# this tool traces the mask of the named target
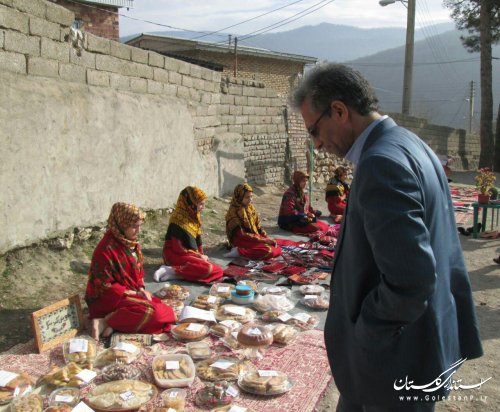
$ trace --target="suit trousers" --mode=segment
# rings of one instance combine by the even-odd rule
[[[434,412],[435,408],[435,402],[412,402],[402,403],[401,406],[384,406],[366,405],[362,405],[356,404],[347,400],[341,394],[337,405],[336,412]]]

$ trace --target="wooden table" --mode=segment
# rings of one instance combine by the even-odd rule
[[[472,204],[473,208],[473,238],[477,238],[478,234],[477,226],[478,222],[479,209],[482,208],[482,222],[481,231],[485,231],[486,226],[487,212],[488,209],[492,209],[491,220],[491,229],[493,229],[493,222],[496,215],[496,225],[498,225],[498,217],[500,206],[500,201],[490,201],[489,203],[485,204],[480,203],[476,202]]]

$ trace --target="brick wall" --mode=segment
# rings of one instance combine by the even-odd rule
[[[303,73],[304,64],[277,59],[251,56],[238,55],[237,71],[236,76],[243,78],[252,79],[264,83],[266,87],[276,90],[280,96],[286,97],[290,91],[291,85],[296,78],[298,73]],[[233,76],[234,74],[234,55],[229,47],[227,54],[195,50],[189,51],[176,52],[176,55],[183,56],[200,60],[219,64],[223,66],[223,74]]]
[[[77,3],[66,0],[48,0],[68,9],[75,14],[75,20],[82,22],[81,30],[95,35],[101,37],[118,41],[119,37],[119,23],[118,8],[99,4]]]

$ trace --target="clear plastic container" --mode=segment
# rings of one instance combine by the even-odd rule
[[[153,399],[158,394],[158,390],[154,385],[147,382],[136,380],[119,380],[104,383],[96,386],[89,391],[86,397],[86,402],[92,409],[100,411],[132,411],[138,409]]]
[[[279,295],[267,294],[263,296],[259,296],[254,300],[253,307],[260,312],[265,312],[271,310],[289,311],[294,308],[294,303],[288,299],[285,295]]]
[[[96,358],[97,352],[97,346],[95,340],[88,336],[80,336],[70,339],[63,344],[63,352],[64,358],[66,363],[73,362],[87,367],[93,363]]]
[[[291,325],[287,325],[282,323],[277,323],[269,326],[272,332],[273,336],[273,344],[280,345],[286,345],[292,341],[296,337],[299,332],[299,330]]]
[[[169,354],[167,355],[159,355],[154,358],[152,364],[153,374],[155,381],[158,386],[163,388],[186,387],[191,385],[195,376],[195,368],[193,360],[189,355],[181,354]]]
[[[239,322],[244,323],[251,321],[255,318],[255,312],[249,308],[235,305],[229,305],[224,305],[219,308],[215,314],[215,316],[218,321],[229,320],[234,320]]]
[[[224,299],[229,299],[231,296],[231,291],[236,287],[232,284],[228,283],[215,283],[210,289],[209,294],[211,295],[218,296]]]
[[[191,304],[191,306],[192,306],[199,309],[208,310],[216,310],[220,305],[222,301],[222,298],[218,296],[212,295],[202,294],[197,297]]]
[[[160,396],[162,400],[164,408],[171,408],[178,412],[183,412],[185,408],[185,403],[187,395],[187,391],[181,388],[171,388],[173,389],[168,389],[162,392]]]
[[[291,292],[290,288],[279,286],[267,286],[262,288],[259,292],[261,295],[265,295],[269,294],[271,295],[286,296],[290,296]]]
[[[248,323],[239,330],[237,335],[237,339],[240,344],[245,347],[264,347],[268,346],[273,343],[273,335],[270,329],[265,326],[252,323]]]
[[[305,295],[300,301],[301,304],[311,309],[318,310],[327,310],[329,307],[329,299],[327,295],[321,294],[323,295]]]
[[[219,382],[215,383],[209,383],[203,388],[196,393],[195,401],[196,405],[205,408],[212,408],[229,405],[233,402],[233,399],[239,395],[239,390],[227,382]]]
[[[203,380],[216,382],[221,381],[232,381],[237,380],[240,376],[250,372],[251,371],[256,371],[256,367],[249,361],[243,361],[234,357],[220,356],[214,358],[208,359],[197,363],[196,368],[196,372],[198,377]]]
[[[66,387],[64,388],[60,388],[55,390],[50,394],[48,404],[49,402],[49,406],[67,405],[73,407],[80,402],[80,389],[72,387]]]
[[[12,401],[15,396],[19,396],[31,392],[33,388],[34,382],[32,378],[26,373],[21,371],[15,370],[8,370],[2,369],[0,372],[0,376],[2,380],[2,384],[5,386],[0,386],[0,390],[2,394],[0,401],[0,405],[6,404]]]
[[[324,293],[325,289],[323,286],[317,285],[304,285],[300,286],[299,291],[304,295],[320,295]]]
[[[212,351],[209,344],[206,342],[192,342],[185,344],[189,354],[193,360],[202,360],[210,358],[212,354]]]
[[[14,398],[10,405],[10,412],[42,412],[43,408],[43,400],[41,396],[33,393],[29,393],[28,395],[18,396]]]
[[[161,299],[173,299],[184,300],[189,297],[189,289],[181,285],[166,283],[165,282],[164,286],[155,292],[154,291],[154,295]]]

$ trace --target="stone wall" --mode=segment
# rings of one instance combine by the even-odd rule
[[[76,3],[68,0],[48,0],[66,8],[75,14],[75,21],[82,25],[78,27],[84,31],[95,35],[101,37],[113,40],[118,41],[119,37],[119,23],[118,8],[101,4]]]
[[[88,34],[82,37],[69,31],[75,16],[72,12],[54,3],[41,0],[0,0],[0,174],[0,184],[3,189],[0,223],[5,229],[0,244],[0,253],[81,226],[105,220],[113,203],[117,201],[129,201],[146,208],[159,209],[173,205],[180,190],[187,185],[198,185],[211,195],[222,195],[247,177],[250,182],[273,183],[281,181],[284,176],[286,135],[282,103],[276,91],[265,88],[262,82],[231,77],[181,61]]]

